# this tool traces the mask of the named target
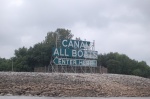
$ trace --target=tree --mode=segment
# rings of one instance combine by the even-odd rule
[[[98,57],[98,66],[108,67],[107,66],[107,55],[106,54],[102,55],[104,54],[99,54]]]
[[[100,65],[108,68],[108,72],[111,73],[123,74],[132,75],[136,75],[144,77],[150,77],[150,67],[146,64],[147,63],[143,61],[139,62],[135,60],[130,59],[127,55],[123,54],[115,53],[111,52],[107,54],[102,54],[98,55],[98,66],[100,66]]]
[[[27,53],[28,49],[24,47],[22,48],[17,49],[19,50],[15,50],[15,56],[18,57],[23,57],[27,55]]]
[[[21,47],[23,48],[19,48],[18,50],[15,50],[15,54],[14,63],[14,71],[31,71],[30,68],[27,63],[28,53],[28,49],[24,47]]]
[[[17,50],[15,50],[14,66],[14,70],[19,71],[33,71],[35,67],[44,67],[49,65],[52,55],[52,48],[55,47],[56,37],[59,37],[61,39],[70,39],[74,36],[73,35],[70,30],[68,30],[59,28],[54,32],[48,32],[46,38],[45,36],[45,40],[43,40],[43,42],[38,43],[28,49],[24,47],[20,48]]]
[[[120,62],[112,59],[109,59],[111,60],[107,61],[108,72],[113,73],[115,73],[120,74],[121,72],[121,66]]]
[[[59,37],[61,40],[66,39],[72,39],[73,35],[71,32],[72,31],[67,29],[66,31],[66,29],[58,28],[55,32]]]
[[[142,71],[140,69],[136,69],[134,70],[133,71],[133,75],[140,76],[142,76]]]
[[[55,47],[56,41],[56,36],[60,37],[58,38],[62,40],[63,39],[70,39],[74,36],[73,35],[70,30],[68,30],[59,28],[54,32],[48,32],[46,38],[45,36],[45,40],[41,43],[36,44],[33,48],[33,55],[34,59],[32,59],[36,61],[35,66],[48,66],[50,62],[50,60],[52,56],[52,48]]]
[[[48,32],[46,37],[45,38],[44,43],[48,44],[52,47],[54,47],[56,43],[56,38],[58,42],[57,41],[58,45],[59,46],[60,46],[59,42],[64,39],[72,39],[73,35],[71,32],[71,30],[60,28],[59,28],[54,32]]]

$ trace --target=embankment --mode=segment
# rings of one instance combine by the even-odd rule
[[[39,73],[33,72],[35,73],[23,72],[0,72],[0,95],[25,95],[30,96],[28,95],[39,96],[68,96],[72,96],[77,97],[75,96],[86,97],[116,97],[120,96],[124,97],[128,96],[132,97],[149,97],[150,95],[150,79],[140,77],[136,76],[125,75],[111,74],[85,74],[65,73]]]

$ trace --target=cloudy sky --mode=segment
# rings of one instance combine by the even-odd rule
[[[118,52],[122,54],[125,54],[131,58],[140,61],[145,60],[149,66],[150,64],[150,0],[0,0],[0,57],[10,58],[10,57],[14,56],[14,50],[24,46],[27,47],[32,46],[37,43],[43,41],[48,31],[54,31],[58,28],[63,28],[71,30],[75,37],[79,37],[83,40],[85,39],[89,41],[95,40],[96,44],[96,50],[100,53]]]

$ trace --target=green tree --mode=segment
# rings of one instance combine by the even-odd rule
[[[104,54],[100,54],[99,56],[98,54],[98,61],[97,59],[98,63],[98,67],[99,66],[107,67],[107,59],[106,54],[102,55]]]
[[[59,36],[59,38],[62,39],[70,39],[74,36],[73,35],[70,30],[62,29],[60,28],[58,29],[54,32],[48,32],[46,38],[45,36],[45,40],[42,42],[34,45],[33,49],[32,47],[30,53],[31,53],[29,57],[33,60],[32,63],[32,65],[37,66],[35,67],[40,66],[48,66],[50,62],[52,55],[52,48],[55,47],[56,41],[56,36],[60,35]]]
[[[109,59],[111,60],[107,61],[108,72],[111,73],[116,73],[120,74],[121,72],[121,63],[120,62],[113,59]]]
[[[136,69],[134,70],[133,71],[133,75],[140,76],[142,76],[142,71],[140,69]]]
[[[0,58],[0,71],[10,71],[11,69],[11,60],[10,59]]]
[[[44,67],[49,65],[52,55],[52,48],[55,47],[56,41],[56,37],[60,39],[70,39],[74,36],[73,35],[70,30],[58,28],[55,32],[48,32],[47,35],[43,41],[34,45],[35,46],[31,47],[28,49],[24,47],[20,48],[17,50],[15,50],[14,66],[14,70],[19,71],[33,71],[35,67]]]
[[[15,54],[14,63],[14,71],[30,71],[30,69],[27,63],[28,53],[28,49],[24,47],[21,47],[23,48],[19,48],[18,50],[15,50]]]
[[[150,77],[150,67],[146,64],[147,63],[143,61],[139,62],[135,60],[130,59],[127,55],[123,54],[115,53],[111,52],[107,54],[100,54],[98,57],[98,66],[100,66],[100,65],[108,68],[108,72],[111,73],[115,73],[131,75],[135,75],[145,77]]]

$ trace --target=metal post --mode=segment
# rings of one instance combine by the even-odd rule
[[[13,57],[12,59],[12,73],[13,71]]]
[[[93,40],[93,49],[95,52],[95,40]]]
[[[57,36],[56,34],[56,39],[55,44],[56,42],[56,49],[57,47]]]

